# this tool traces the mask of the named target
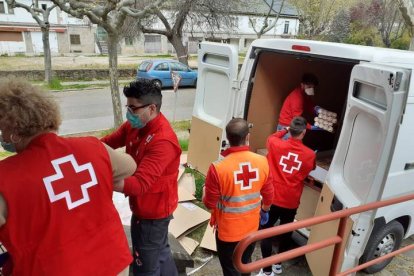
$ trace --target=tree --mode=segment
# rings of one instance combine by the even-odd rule
[[[353,34],[357,34],[358,37],[363,40],[364,35],[363,30],[365,30],[366,36],[366,41],[376,46],[392,47],[393,41],[399,40],[402,38],[406,30],[406,25],[400,12],[399,9],[398,3],[393,0],[368,0],[370,1],[361,2],[351,8],[351,20],[353,28]],[[382,41],[379,43],[374,41],[378,40],[373,36],[379,36]]]
[[[274,8],[274,0],[271,0],[271,3],[269,3],[265,2],[269,5],[269,9],[267,13],[263,14],[261,20],[261,25],[260,29],[256,29],[256,24],[259,23],[250,16],[249,17],[249,21],[253,29],[257,36],[257,38],[260,38],[261,36],[269,31],[275,27],[282,11],[284,6],[285,0],[282,0],[282,1],[279,8],[275,18],[274,17],[272,22],[269,22],[269,16],[270,18],[271,14],[273,18],[275,13]]]
[[[399,7],[403,18],[408,28],[409,34],[411,37],[410,51],[414,51],[414,2],[411,0],[398,0]]]
[[[216,30],[234,27],[232,17],[230,12],[239,1],[230,0],[226,1],[216,0],[168,0],[162,7],[158,6],[153,9],[153,13],[138,21],[139,29],[144,33],[165,35],[176,51],[178,60],[184,64],[188,64],[188,60],[187,49],[184,44],[183,39],[183,31],[184,29],[201,31],[205,33],[209,33],[213,34]]]
[[[25,4],[20,1],[11,0],[7,0],[7,2],[11,7],[22,8],[31,14],[34,20],[36,21],[40,28],[42,33],[42,37],[44,57],[45,75],[45,80],[47,83],[51,83],[52,77],[52,71],[51,54],[49,38],[49,33],[50,27],[49,18],[50,12],[57,6],[54,4],[50,6],[45,9],[39,7],[39,0],[33,0],[30,6]]]
[[[300,36],[309,39],[315,39],[319,38],[327,33],[331,24],[332,20],[338,12],[340,10],[352,6],[355,0],[290,0],[291,4],[295,6],[298,11],[299,15],[300,27]]]
[[[333,42],[337,42],[341,43],[345,42],[348,38],[350,34],[351,26],[351,20],[350,13],[348,9],[341,9],[335,16],[332,21],[330,25],[329,30],[325,38],[329,41]]]
[[[118,53],[117,49],[119,41],[122,37],[119,31],[123,28],[125,21],[128,16],[140,19],[163,2],[162,0],[157,0],[140,9],[136,8],[136,0],[113,0],[97,1],[87,0],[83,1],[69,0],[51,0],[64,11],[78,18],[82,18],[86,16],[91,22],[104,28],[108,35],[108,46],[109,68],[112,101],[114,116],[114,124],[116,128],[121,125],[123,121],[121,104],[119,92],[118,77]]]

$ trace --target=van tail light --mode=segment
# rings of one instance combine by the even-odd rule
[[[309,46],[297,45],[292,45],[292,50],[302,51],[307,52],[311,52],[311,50]]]

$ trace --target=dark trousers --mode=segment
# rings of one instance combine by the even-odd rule
[[[232,259],[234,250],[238,242],[230,242],[222,241],[218,238],[218,234],[216,231],[216,240],[217,252],[224,276],[250,276],[250,273],[244,274],[237,271],[234,266]],[[242,263],[246,264],[251,262],[251,257],[254,250],[255,244],[253,243],[246,249],[242,256]]]
[[[269,213],[269,222],[260,228],[263,229],[273,227],[276,222],[280,219],[280,225],[286,224],[294,221],[297,209],[290,209],[279,207],[275,205],[271,205]],[[289,247],[290,242],[291,244],[291,236],[292,232],[289,232],[278,236],[279,244],[279,253],[286,251]],[[261,241],[261,249],[263,259],[272,255],[272,251],[273,237],[265,239]],[[263,268],[263,272],[272,272],[272,266]]]
[[[133,274],[136,275],[156,276],[161,275],[170,276],[176,276],[178,274],[170,249],[168,242],[168,229],[169,223],[172,218],[172,216],[163,219],[143,220],[139,220],[132,214],[131,223],[131,233],[133,249],[133,255],[134,259],[133,266]]]

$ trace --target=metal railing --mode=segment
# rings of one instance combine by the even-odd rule
[[[375,202],[360,206],[342,210],[327,214],[266,229],[252,233],[242,240],[237,244],[233,257],[233,262],[237,270],[243,273],[249,273],[271,265],[276,263],[280,263],[297,257],[313,251],[333,245],[335,245],[329,276],[344,276],[381,262],[398,254],[414,249],[414,244],[402,248],[343,272],[338,273],[341,263],[341,247],[345,246],[344,242],[346,223],[349,216],[375,209],[407,201],[414,199],[414,194],[411,194],[391,199]],[[330,221],[336,220],[340,219],[337,235],[329,238],[275,255],[246,264],[241,263],[242,255],[246,248],[254,242],[318,224]]]

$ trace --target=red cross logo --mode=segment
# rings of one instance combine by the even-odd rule
[[[49,198],[52,203],[61,199],[65,199],[69,210],[77,207],[90,201],[88,192],[88,188],[98,184],[95,172],[91,163],[87,163],[79,166],[73,154],[51,161],[56,174],[43,178],[43,181],[47,191]],[[74,170],[76,178],[68,177],[69,172]],[[66,175],[61,171],[63,167]],[[81,191],[79,193],[79,187]],[[77,200],[73,200],[74,197]]]
[[[298,160],[298,154],[293,153],[289,152],[287,156],[282,156],[280,160],[279,164],[283,167],[282,170],[287,173],[292,174],[294,170],[298,170],[298,172],[301,166],[302,162],[303,161]]]
[[[259,180],[259,175],[258,170],[257,168],[253,169],[252,168],[250,162],[243,162],[245,163],[240,163],[239,166],[240,170],[236,171],[234,171],[234,180],[236,185],[239,184],[241,188],[241,190],[245,190],[253,188],[252,187],[252,183]]]

